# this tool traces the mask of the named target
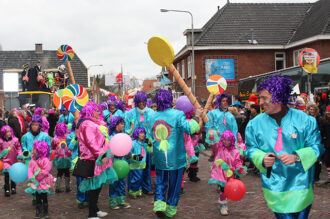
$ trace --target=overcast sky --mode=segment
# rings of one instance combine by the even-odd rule
[[[149,57],[146,43],[149,38],[155,35],[162,35],[172,43],[176,54],[185,44],[184,30],[191,27],[191,22],[188,14],[171,12],[165,13],[160,12],[160,8],[183,10],[187,10],[193,13],[195,28],[200,28],[217,12],[217,6],[223,6],[228,0],[97,0],[0,0],[0,44],[3,50],[34,50],[34,43],[42,43],[45,50],[57,50],[61,44],[69,44],[79,56],[87,67],[96,64],[103,64],[103,67],[91,67],[90,72],[97,73],[120,72],[120,67],[122,63],[124,72],[141,79],[156,76],[160,71],[160,67],[153,63]],[[287,3],[292,2],[315,2],[316,0],[233,0],[229,2],[252,2],[256,3],[265,2]]]

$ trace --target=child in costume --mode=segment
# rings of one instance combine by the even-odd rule
[[[130,167],[130,171],[128,177],[128,187],[129,193],[134,200],[137,196],[142,196],[143,171],[146,167],[146,157],[147,143],[145,143],[145,140],[146,132],[144,128],[138,128],[134,130],[133,137],[134,140],[131,152]]]
[[[109,186],[109,203],[111,207],[114,210],[118,210],[121,206],[125,209],[129,208],[132,206],[130,204],[126,202],[126,178],[121,178],[123,179],[119,179]],[[123,133],[125,124],[123,118],[119,116],[113,116],[109,128],[109,133],[110,139],[115,135],[119,133]],[[114,162],[119,159],[122,159],[127,160],[123,157],[119,157],[115,156],[114,158]]]
[[[71,132],[67,137],[67,142],[69,150],[73,151],[72,152],[71,167],[70,169],[73,170],[76,163],[78,159],[78,149],[79,145],[78,140],[76,137],[75,131],[76,129],[75,123],[73,123],[72,126]],[[82,209],[88,206],[88,192],[80,192],[79,187],[80,184],[83,179],[82,177],[76,176],[76,183],[77,187],[76,198],[78,204],[78,208],[81,209]]]
[[[10,196],[10,191],[11,189],[11,194],[16,194],[16,186],[15,182],[11,181],[11,186],[9,183],[9,170],[12,165],[18,161],[22,161],[23,159],[22,154],[22,150],[19,141],[14,135],[14,133],[11,127],[7,125],[6,125],[1,128],[0,133],[0,159],[3,163],[3,168],[2,173],[4,174],[5,178],[5,184],[4,186],[5,196],[8,197]]]
[[[35,110],[34,116],[40,116],[42,119],[42,124],[41,131],[42,131],[48,134],[49,127],[49,123],[45,115],[45,112],[43,108],[39,107]]]
[[[144,128],[146,132],[145,140],[148,144],[146,152],[145,150],[146,156],[146,168],[144,168],[143,173],[142,192],[145,194],[151,195],[153,194],[151,186],[151,177],[152,155],[152,127],[150,127],[148,122],[153,115],[154,111],[147,107],[146,102],[147,104],[147,95],[143,92],[138,92],[134,98],[134,103],[135,107],[131,110],[126,113],[125,120],[125,133],[129,134],[133,133],[135,129],[140,128]]]
[[[47,142],[41,141],[36,141],[33,145],[33,151],[31,156],[32,158],[29,164],[28,171],[28,177],[29,187],[24,191],[27,193],[36,195],[36,213],[35,218],[39,218],[43,217],[48,218],[48,202],[47,195],[51,194],[51,189],[53,189],[53,185],[55,180],[53,176],[50,174],[51,168],[52,170],[52,165],[49,159],[49,147]]]
[[[224,192],[224,188],[227,182],[234,178],[236,174],[237,178],[247,174],[247,169],[244,165],[240,157],[240,153],[235,147],[235,135],[231,131],[227,130],[222,133],[222,134],[219,142],[215,144],[215,148],[216,152],[215,159],[212,168],[211,173],[211,177],[208,183],[211,184],[217,184],[220,188],[220,197],[219,195],[220,211],[221,215],[228,215],[227,199]]]
[[[66,193],[71,191],[70,186],[70,175],[71,159],[72,153],[69,149],[66,141],[68,129],[67,131],[67,125],[63,123],[58,123],[55,128],[55,135],[52,142],[51,146],[52,150],[55,150],[55,154],[53,163],[58,172],[57,174],[57,178],[55,186],[55,192],[58,193],[62,190],[60,190],[61,185],[62,177],[64,174],[65,180],[65,188]]]
[[[246,149],[246,146],[244,142],[240,133],[238,131],[237,136],[237,143],[235,145],[237,150],[239,150],[242,161],[244,162],[245,153]]]
[[[158,217],[168,216],[169,217],[173,217],[176,215],[177,207],[180,197],[182,178],[184,170],[186,166],[186,151],[184,143],[184,137],[183,133],[190,135],[199,131],[198,118],[194,118],[189,121],[187,120],[183,112],[172,108],[173,96],[168,90],[159,90],[156,96],[157,107],[159,111],[155,112],[150,120],[150,127],[153,127],[153,136],[155,140],[153,145],[156,171],[154,206],[154,211]],[[200,116],[201,112],[199,109],[196,115]]]

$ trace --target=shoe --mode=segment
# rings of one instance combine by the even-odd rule
[[[131,205],[129,203],[125,203],[121,205],[124,209],[132,208],[131,207]]]
[[[16,188],[11,188],[11,194],[16,194]]]
[[[117,210],[121,208],[117,205],[113,206],[111,206],[112,211],[113,210]]]
[[[85,205],[84,203],[78,203],[78,209],[83,209],[87,207],[89,205]]]
[[[165,218],[166,216],[165,212],[161,211],[156,211],[155,214],[156,214],[158,218]]]
[[[108,213],[102,211],[98,211],[97,214],[97,216],[101,218],[102,217],[104,217],[108,215]]]
[[[100,219],[100,217],[88,217],[88,219]]]
[[[10,191],[9,190],[5,190],[5,197],[10,197]]]
[[[220,201],[220,214],[224,216],[227,216],[228,214],[228,212],[227,201]]]

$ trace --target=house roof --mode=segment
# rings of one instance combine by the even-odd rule
[[[23,71],[22,65],[28,63],[30,68],[35,66],[37,60],[40,60],[41,62],[42,69],[50,69],[50,68],[54,69],[63,64],[67,64],[58,59],[57,56],[56,50],[44,50],[40,53],[38,53],[34,51],[0,51],[0,90],[4,89],[3,88],[3,69],[22,69]],[[76,82],[76,83],[80,84],[86,88],[88,84],[87,69],[76,53],[74,57],[70,62],[72,69]]]
[[[308,3],[292,4],[294,3],[274,3],[270,4],[264,3],[259,4],[243,3],[227,3],[222,9],[218,10],[214,16],[206,23],[201,34],[194,44],[197,46],[209,46],[223,44],[251,44],[247,41],[251,39],[251,29],[253,29],[254,39],[257,40],[258,44],[269,45],[283,45],[288,43],[299,26],[312,4]]]

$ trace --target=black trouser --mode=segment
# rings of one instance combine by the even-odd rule
[[[70,173],[69,168],[65,169],[56,169],[58,170],[57,177],[62,177],[64,173],[65,178],[66,177],[70,177]]]
[[[97,213],[99,210],[97,204],[100,192],[101,192],[101,188],[94,190],[89,190],[88,193],[89,209],[89,216],[87,217],[97,217]]]
[[[10,190],[9,179],[9,173],[7,172],[4,173],[5,178],[5,182],[4,189],[6,190]],[[11,181],[11,188],[16,188],[16,186],[15,182]]]
[[[316,181],[320,180],[320,175],[322,167],[321,163],[318,161],[316,161],[315,166],[315,173],[314,178]]]
[[[35,193],[36,197],[36,201],[37,205],[41,206],[39,205],[43,204],[48,204],[47,193],[39,193],[37,192]]]

